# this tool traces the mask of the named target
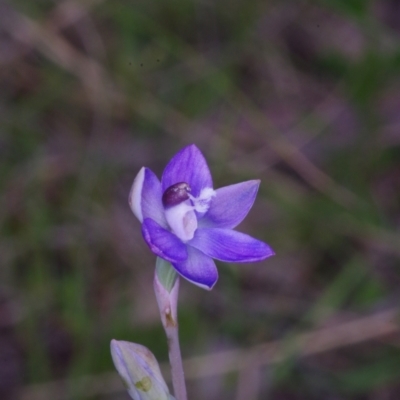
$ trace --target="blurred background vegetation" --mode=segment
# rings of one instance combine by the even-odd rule
[[[272,259],[249,265],[219,264],[220,280],[210,293],[181,281],[180,328],[190,399],[281,400],[325,399],[396,400],[400,398],[400,327],[397,315],[400,283],[400,6],[399,0],[204,0],[151,1],[147,0],[11,0],[0,2],[0,399],[5,400],[106,400],[129,399],[110,362],[109,343],[112,338],[142,343],[150,348],[161,362],[167,361],[167,348],[152,290],[154,258],[141,238],[140,227],[126,202],[134,176],[144,164],[159,174],[173,154],[187,144],[196,143],[208,160],[216,187],[258,177],[262,182],[256,204],[238,229],[268,242],[278,254]]]

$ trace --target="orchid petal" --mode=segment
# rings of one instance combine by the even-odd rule
[[[142,195],[145,173],[145,169],[146,168],[142,167],[139,172],[136,176],[133,182],[129,195],[128,201],[131,209],[134,214],[140,222],[143,222],[143,217],[141,205]]]
[[[186,247],[177,236],[162,227],[155,221],[150,218],[146,218],[143,222],[142,227],[142,233],[145,240],[152,252],[158,256],[170,262],[181,262],[187,259],[188,255]]]
[[[199,196],[202,189],[207,188],[212,188],[212,178],[208,166],[204,157],[198,148],[194,144],[186,147],[176,154],[169,162],[164,170],[162,177],[162,188],[163,192],[168,188],[176,183],[183,182],[187,183],[191,188],[191,194],[195,197]]]
[[[210,207],[206,214],[199,221],[199,227],[213,227],[233,229],[246,217],[254,202],[260,182],[259,180],[252,180],[240,183],[223,187],[215,191],[215,196],[211,199]]]
[[[204,289],[211,290],[215,284],[218,278],[218,272],[215,264],[213,260],[200,251],[192,247],[187,246],[188,256],[185,261],[172,264],[179,274],[192,283]]]
[[[129,203],[132,210],[135,215],[141,222],[147,218],[151,218],[163,227],[167,227],[167,223],[164,214],[164,209],[162,203],[162,191],[160,182],[155,174],[150,169],[143,167],[139,172],[134,181],[129,196]]]
[[[187,244],[194,247],[210,257],[227,262],[253,262],[262,260],[273,255],[273,251],[268,245],[263,242],[253,238],[248,235],[228,229],[214,228],[203,228],[197,230],[193,239]]]

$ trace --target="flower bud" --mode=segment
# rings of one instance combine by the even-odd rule
[[[170,394],[167,386],[163,378],[157,361],[153,354],[144,346],[134,343],[123,341],[111,340],[111,353],[114,364],[126,387],[130,396],[135,400],[169,400],[173,398]]]

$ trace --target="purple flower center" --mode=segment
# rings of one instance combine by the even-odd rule
[[[167,188],[163,194],[162,198],[162,202],[165,209],[170,207],[175,206],[189,199],[189,194],[191,190],[190,186],[185,182],[181,182],[173,185]]]

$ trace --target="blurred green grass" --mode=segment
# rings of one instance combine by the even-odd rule
[[[13,1],[0,6],[0,108],[2,124],[0,143],[1,303],[0,398],[13,400],[22,386],[27,394],[34,385],[66,377],[71,383],[62,389],[73,399],[128,398],[119,393],[90,395],[87,387],[74,384],[76,378],[113,371],[108,342],[113,338],[139,342],[151,348],[161,362],[167,360],[167,350],[152,291],[153,258],[141,238],[139,225],[128,208],[127,195],[136,172],[145,164],[159,174],[170,157],[185,144],[196,143],[208,159],[216,187],[258,177],[263,182],[255,206],[240,229],[270,243],[278,256],[255,265],[219,265],[220,281],[210,294],[182,281],[180,309],[180,325],[183,353],[187,357],[231,349],[240,349],[281,338],[286,358],[263,369],[253,398],[290,399],[399,399],[400,355],[398,333],[304,358],[292,344],[299,333],[324,327],[398,306],[400,235],[400,118],[399,45],[400,11],[396,1],[237,1],[203,2],[177,0],[173,2],[85,1]],[[205,383],[200,379],[189,382],[190,399],[235,397],[240,400],[240,374],[214,377]]]

